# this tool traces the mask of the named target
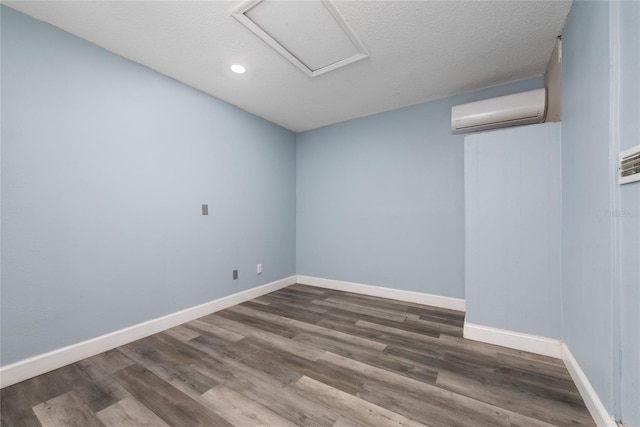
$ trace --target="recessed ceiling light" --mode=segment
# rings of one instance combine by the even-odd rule
[[[246,71],[245,67],[239,64],[232,64],[230,68],[234,73],[241,74],[245,73]]]

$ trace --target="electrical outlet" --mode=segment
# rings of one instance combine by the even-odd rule
[[[238,278],[238,270],[233,270],[233,280],[237,280]]]
[[[202,215],[208,215],[208,204],[202,204]]]
[[[257,274],[262,274],[262,264],[257,264]]]

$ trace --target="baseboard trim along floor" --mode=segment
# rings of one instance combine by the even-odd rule
[[[307,285],[342,291],[403,301],[443,308],[460,311],[465,311],[465,300],[456,298],[429,294],[370,285],[308,276],[297,275],[297,283]]]
[[[598,427],[616,427],[617,425],[613,418],[608,412],[589,381],[587,377],[565,343],[562,343],[561,349],[562,351],[562,358],[568,371],[574,382],[586,406]]]
[[[522,333],[480,325],[469,323],[465,321],[463,334],[464,338],[502,346],[560,359],[562,357],[561,342],[560,340]]]
[[[452,310],[465,311],[465,301],[461,299],[350,282],[299,275],[292,276],[221,298],[85,341],[4,366],[0,367],[0,389],[17,383],[154,334],[286,287],[296,283],[330,289],[438,307]],[[598,426],[615,427],[615,423],[567,346],[561,340],[553,339],[464,322],[463,336],[468,339],[552,357],[563,360],[588,409]]]
[[[613,417],[609,414],[583,371],[565,343],[559,340],[474,324],[465,322],[463,332],[464,338],[537,354],[562,359],[589,411],[594,420],[599,427],[616,427]]]
[[[562,360],[463,339],[464,312],[298,284],[217,312],[3,389],[3,409],[0,421],[3,425],[119,425],[128,420],[134,425],[279,426],[314,425],[323,426],[372,426],[499,425],[540,426],[595,425]]]
[[[196,306],[176,312],[113,332],[91,339],[0,367],[0,388],[3,388],[95,355],[193,320],[297,283],[295,275],[227,296]]]

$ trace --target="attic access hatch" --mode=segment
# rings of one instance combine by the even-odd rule
[[[368,52],[332,2],[327,0],[317,1],[285,1],[251,0],[243,3],[232,12],[232,16],[284,57],[309,76],[314,77],[342,67],[368,57]]]

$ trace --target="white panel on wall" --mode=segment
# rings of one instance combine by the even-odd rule
[[[467,322],[552,338],[560,338],[561,252],[561,192],[560,123],[550,123],[475,134],[465,137],[465,183],[466,255],[465,292],[467,304]]]

